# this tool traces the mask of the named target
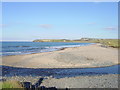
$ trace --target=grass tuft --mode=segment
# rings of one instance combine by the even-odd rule
[[[20,82],[16,81],[12,81],[14,80],[10,81],[6,81],[0,82],[0,88],[23,88]]]

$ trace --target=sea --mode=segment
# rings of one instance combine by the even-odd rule
[[[95,43],[81,43],[67,42],[0,42],[0,46],[2,43],[2,49],[0,51],[0,56],[5,56],[14,55],[18,55],[29,54],[36,53],[49,52],[59,50],[63,48],[73,47],[77,47],[89,45],[93,44]]]

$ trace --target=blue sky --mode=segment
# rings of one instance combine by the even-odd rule
[[[31,41],[35,39],[79,39],[83,37],[94,38],[117,38],[118,36],[118,3],[116,2],[102,2],[104,3],[96,2],[47,2],[7,2],[9,3],[6,2],[2,3],[2,14],[3,20],[2,18],[3,23],[0,25],[3,29],[3,41],[20,41],[18,40],[25,41]]]

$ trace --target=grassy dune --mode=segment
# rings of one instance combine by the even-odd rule
[[[115,48],[119,48],[120,47],[119,44],[119,40],[115,39],[104,39],[106,40],[102,40],[98,41],[98,43],[102,43],[101,44],[109,46]]]
[[[120,44],[120,40],[116,39],[98,39],[94,40],[84,41],[78,41],[81,42],[85,42],[96,43],[100,43],[106,46],[112,47],[115,48],[119,48],[120,47],[119,42]]]

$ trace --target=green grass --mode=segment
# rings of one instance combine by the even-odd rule
[[[21,84],[19,83],[21,82],[13,81],[3,81],[5,82],[0,82],[0,88],[23,88]]]

